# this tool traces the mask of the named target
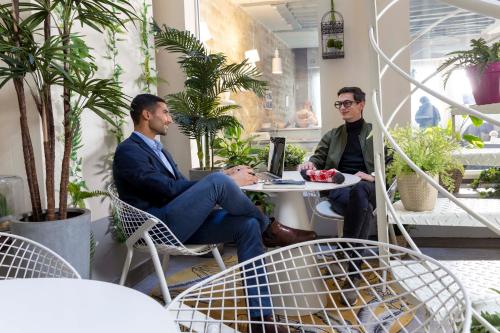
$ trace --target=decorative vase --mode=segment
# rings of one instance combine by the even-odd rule
[[[486,66],[482,72],[479,66],[473,66],[466,69],[467,74],[471,85],[476,105],[482,105],[496,103],[500,103],[500,61],[497,61]]]
[[[35,222],[16,220],[11,221],[10,228],[12,233],[35,241],[49,248],[58,254],[70,263],[79,273],[84,278],[88,279],[90,276],[90,245],[91,215],[90,211],[86,209],[82,209],[68,208],[68,218],[63,220]]]
[[[438,191],[423,178],[415,173],[410,174],[398,175],[397,178],[398,189],[404,208],[409,211],[428,211],[433,210],[436,202]],[[438,181],[438,175],[435,175],[433,180]]]

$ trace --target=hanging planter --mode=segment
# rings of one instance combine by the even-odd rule
[[[332,5],[332,10],[324,14],[321,21],[322,49],[322,55],[323,59],[329,59],[344,58],[344,23],[343,16],[338,12],[334,10]]]

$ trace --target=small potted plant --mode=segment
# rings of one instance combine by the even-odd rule
[[[437,181],[440,177],[443,184],[452,191],[454,187],[453,181],[447,171],[452,169],[458,165],[458,161],[452,157],[452,152],[460,147],[458,143],[453,137],[446,135],[445,130],[435,127],[431,127],[424,130],[419,130],[406,126],[393,130],[392,135],[398,144],[409,158],[421,169]],[[406,210],[415,211],[427,211],[433,209],[437,198],[437,190],[433,187],[424,179],[412,170],[398,153],[394,153],[393,160],[388,166],[387,171],[387,175],[389,179],[396,177],[399,191],[402,202]]]
[[[452,72],[458,69],[465,69],[469,78],[471,84],[474,97],[477,105],[496,103],[500,102],[500,42],[495,42],[490,45],[482,38],[477,39],[472,39],[470,43],[471,47],[469,50],[455,51],[447,54],[449,57],[442,65],[438,67],[437,71],[445,71],[444,76],[444,84],[445,86]]]
[[[326,43],[327,48],[332,49],[341,50],[343,46],[343,42],[342,40],[338,40],[333,38],[331,38],[327,40],[327,45]]]
[[[295,171],[300,164],[304,161],[305,154],[306,156],[307,151],[301,147],[297,145],[291,144],[286,144],[285,153],[284,171]],[[263,163],[267,164],[268,160],[269,151],[269,147],[265,147],[260,151],[259,156]]]
[[[472,182],[472,188],[478,192],[482,197],[491,198],[500,198],[500,167],[490,168],[486,170],[481,171],[479,177]],[[478,190],[478,188],[485,188],[483,189]]]

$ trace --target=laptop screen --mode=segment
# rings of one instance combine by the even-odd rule
[[[283,174],[284,167],[285,153],[285,137],[271,137],[270,140],[269,152],[268,163],[268,171],[272,174],[281,178]]]

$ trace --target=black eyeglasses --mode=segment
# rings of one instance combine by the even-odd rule
[[[344,101],[336,101],[334,104],[335,108],[340,109],[341,109],[342,106],[344,106],[344,108],[348,108],[352,106],[353,103],[358,103],[358,102],[351,100],[346,100]]]

